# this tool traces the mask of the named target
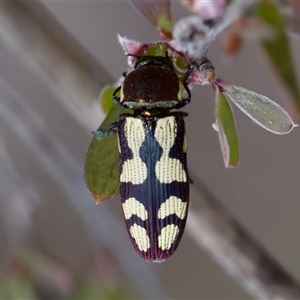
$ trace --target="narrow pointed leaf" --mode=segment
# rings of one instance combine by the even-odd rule
[[[240,158],[238,138],[233,113],[230,104],[225,97],[221,92],[217,90],[216,95],[216,112],[215,110],[216,120],[215,128],[219,135],[220,145],[221,143],[221,149],[223,156],[225,167],[236,167],[239,163]]]
[[[151,23],[156,27],[158,31],[165,40],[172,40],[172,24],[170,6],[170,1],[166,0],[154,0],[144,1],[128,0],[136,10]]]
[[[296,126],[291,118],[287,112],[279,105],[267,97],[262,95],[238,86],[231,85],[227,85],[225,90],[224,95],[230,100],[256,123],[265,129],[273,133],[278,134],[287,134]]]
[[[85,163],[84,172],[85,181],[88,188],[97,203],[109,198],[119,193],[119,157],[117,141],[117,133],[111,133],[109,134],[99,135],[95,134],[88,150]],[[98,129],[103,132],[108,131],[110,124],[118,120],[120,114],[129,111],[116,105],[115,104],[104,121]]]
[[[262,46],[273,68],[277,75],[277,79],[279,79],[279,87],[282,88],[286,95],[285,99],[292,103],[288,103],[295,111],[293,113],[299,117],[300,113],[300,90],[297,82],[297,78],[288,37],[285,28],[285,21],[278,5],[272,1],[261,1],[256,5],[256,14],[259,19],[267,23],[273,29],[273,33],[270,37],[262,39]]]

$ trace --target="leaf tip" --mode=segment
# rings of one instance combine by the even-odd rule
[[[219,125],[217,123],[213,123],[212,126],[213,129],[217,132],[219,132]]]

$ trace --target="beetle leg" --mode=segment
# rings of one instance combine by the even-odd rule
[[[116,133],[116,130],[112,128],[113,129],[109,128],[108,130],[98,130],[92,131],[93,136],[98,137],[106,136],[107,135],[111,135]],[[112,126],[114,124],[113,122]]]
[[[123,106],[120,102],[120,96],[119,98],[116,94],[121,90],[121,86],[119,86],[114,92],[112,98],[113,96],[113,100],[117,105],[122,106]]]

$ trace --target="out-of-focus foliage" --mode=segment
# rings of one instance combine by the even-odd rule
[[[170,1],[161,0],[157,1],[139,1],[129,0],[129,1],[137,11],[155,26],[163,40],[172,40],[172,24],[170,6]]]
[[[118,300],[131,298],[127,290],[117,282],[103,283],[97,275],[91,272],[81,277],[77,278],[74,272],[66,265],[34,249],[24,249],[15,258],[11,265],[0,279],[0,299],[11,300],[17,300],[24,299],[37,300],[46,298],[57,299],[95,299]]]
[[[118,300],[131,299],[129,295],[128,291],[125,290],[125,288],[117,285],[109,288],[107,287],[101,287],[98,282],[96,282],[94,277],[90,277],[92,278],[87,278],[82,280],[81,284],[77,287],[74,293],[72,293],[71,297],[65,299],[76,299],[80,300],[93,299]]]
[[[261,1],[256,4],[255,15],[264,22],[271,28],[271,34],[267,37],[263,37],[261,42],[264,50],[271,64],[272,68],[278,75],[278,82],[281,86],[280,87],[286,92],[285,95],[289,97],[284,101],[290,101],[290,103],[297,112],[291,111],[292,115],[299,116],[300,112],[300,93],[295,69],[288,36],[286,31],[284,18],[279,7],[275,2],[267,1]]]

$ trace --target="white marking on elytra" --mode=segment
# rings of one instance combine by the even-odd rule
[[[136,215],[141,219],[144,221],[148,218],[148,213],[144,205],[138,201],[138,200],[133,197],[130,197],[122,204],[125,218],[126,220],[130,219],[132,215]]]
[[[150,240],[148,235],[146,229],[139,225],[135,224],[133,224],[129,229],[130,233],[132,237],[135,241],[140,251],[144,251],[145,253],[150,247]]]
[[[146,180],[147,174],[147,167],[145,163],[141,159],[139,155],[139,151],[141,146],[145,139],[145,132],[142,120],[135,118],[127,117],[126,122],[124,126],[124,132],[127,140],[128,146],[131,150],[134,158],[125,161],[122,167],[122,171],[120,177],[120,182],[130,182],[134,184],[142,184]]]
[[[155,138],[162,148],[163,151],[160,160],[156,163],[155,170],[157,179],[162,183],[170,183],[174,181],[181,182],[187,182],[187,176],[182,164],[179,159],[169,157],[169,153],[171,149],[174,144],[177,133],[177,126],[174,115],[169,117],[158,119],[155,131]]]
[[[179,198],[175,196],[171,196],[163,203],[162,203],[158,211],[158,218],[161,219],[165,219],[163,218],[170,216],[168,215],[176,214],[178,218],[183,219],[185,218],[186,214],[187,206],[187,202],[184,202]]]
[[[169,224],[161,229],[161,233],[158,238],[158,246],[163,250],[169,250],[173,244],[179,232],[179,230],[178,226],[173,224]]]

